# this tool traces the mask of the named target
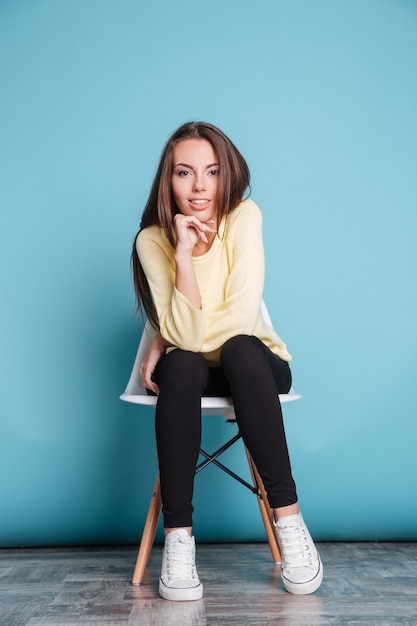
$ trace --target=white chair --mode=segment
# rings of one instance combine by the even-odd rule
[[[252,479],[252,486],[217,460],[219,456],[242,437],[239,432],[211,455],[200,448],[200,454],[206,459],[196,467],[196,474],[212,462],[214,464],[256,494],[272,555],[273,561],[279,563],[281,559],[279,548],[274,529],[272,511],[269,506],[264,485],[246,445],[245,450]],[[150,503],[141,541],[132,581],[135,586],[141,584],[150,555],[162,507],[159,474],[158,473]],[[131,403],[154,407],[157,401],[157,396],[148,395],[141,381],[140,367],[155,334],[148,320],[144,328],[129,381],[125,390],[119,399]],[[230,397],[203,397],[201,403],[202,415],[221,415],[229,422],[236,422],[233,404]],[[288,394],[279,394],[281,404],[297,400],[302,397],[291,389]],[[263,301],[262,303],[262,315],[266,323],[272,326],[271,318]]]

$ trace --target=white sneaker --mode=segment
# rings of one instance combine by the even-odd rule
[[[194,537],[190,536],[184,528],[172,531],[166,535],[163,555],[161,576],[159,583],[159,595],[165,599],[175,601],[188,601],[201,599],[203,594],[203,587],[198,575],[195,563],[195,542]]]
[[[310,594],[316,591],[321,584],[323,577],[323,569],[319,554],[300,513],[283,517],[274,523],[282,557],[281,570],[281,578],[287,591],[293,594]]]

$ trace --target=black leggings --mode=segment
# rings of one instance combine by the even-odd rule
[[[273,508],[297,503],[296,487],[292,476],[278,393],[287,393],[291,386],[291,374],[289,365],[274,354],[256,337],[240,335],[226,341],[221,352],[221,367],[209,368],[202,354],[176,349],[170,352],[159,361],[153,376],[160,388],[156,411],[156,433],[165,528],[192,526],[192,501],[195,472],[201,442],[201,395],[232,396],[238,426],[244,442],[253,458],[267,490],[269,505]]]

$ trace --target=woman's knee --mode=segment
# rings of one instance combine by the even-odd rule
[[[238,364],[240,367],[245,366],[250,368],[255,367],[259,367],[259,362],[266,362],[263,344],[257,337],[248,335],[238,335],[228,340],[224,345],[221,352],[221,361],[223,366],[228,367]]]
[[[160,384],[168,384],[173,383],[178,388],[185,390],[186,388],[203,389],[207,382],[208,372],[208,368],[204,358],[201,354],[179,349],[175,349],[167,354],[161,361],[158,368],[158,377],[160,380]]]
[[[221,356],[222,365],[230,382],[232,377],[237,377],[238,380],[250,380],[252,385],[257,380],[264,379],[272,373],[278,393],[288,393],[292,383],[291,371],[288,363],[284,361],[274,354],[255,336],[239,335],[231,339],[224,344]]]

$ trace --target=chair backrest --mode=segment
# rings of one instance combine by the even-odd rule
[[[147,319],[142,333],[132,371],[126,388],[120,399],[127,402],[149,406],[156,406],[157,396],[148,395],[146,390],[143,386],[141,381],[140,366],[146,355],[156,332]],[[235,418],[232,399],[228,397],[203,397],[201,405],[203,414],[210,415],[222,415],[229,421],[233,421]],[[294,401],[302,397],[298,394],[291,388],[288,394],[279,394],[281,403]],[[272,322],[265,304],[262,299],[261,309],[261,313],[265,322],[272,327]]]

